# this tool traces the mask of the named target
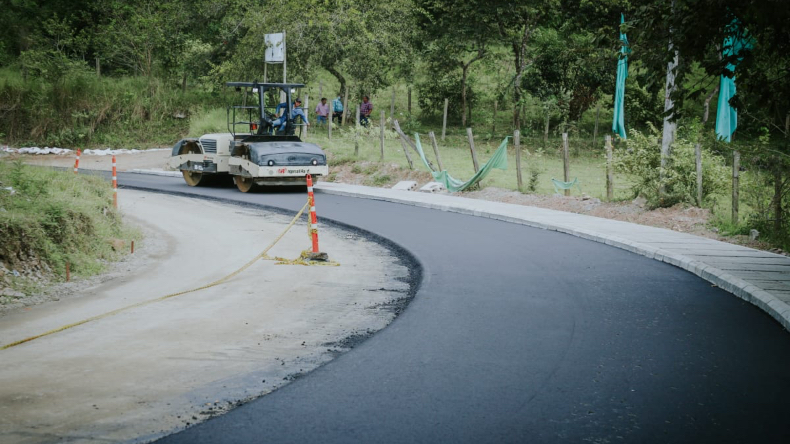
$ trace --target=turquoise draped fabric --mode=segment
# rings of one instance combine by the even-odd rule
[[[737,110],[730,106],[730,99],[736,95],[735,75],[730,78],[721,74],[720,86],[717,109],[716,130],[717,137],[727,142],[731,142],[732,135],[736,131],[738,118]],[[731,31],[729,36],[724,40],[723,47],[723,54],[725,57],[736,56],[744,49],[750,49],[751,45],[745,34],[739,32],[738,25],[735,20],[730,26]],[[727,64],[727,70],[734,72],[740,58],[733,63]]]
[[[614,105],[614,113],[612,131],[623,139],[627,138],[624,122],[624,104],[625,84],[628,73],[628,54],[630,50],[626,34],[620,32],[621,49],[621,53],[619,57],[617,69],[616,87]],[[621,13],[621,24],[624,24],[624,15]]]

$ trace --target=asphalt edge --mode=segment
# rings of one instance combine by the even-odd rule
[[[506,214],[481,210],[473,210],[459,205],[433,204],[395,197],[367,194],[362,192],[323,188],[318,185],[315,190],[321,193],[390,202],[493,219],[567,234],[612,246],[653,259],[670,264],[690,272],[761,309],[782,325],[786,331],[790,331],[790,306],[764,290],[758,287],[717,268],[686,256],[611,235],[599,233],[594,231],[569,227],[562,224],[548,224]]]

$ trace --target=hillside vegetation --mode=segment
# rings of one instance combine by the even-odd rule
[[[120,258],[127,250],[119,246],[139,237],[139,232],[124,225],[119,213],[112,205],[112,190],[107,181],[99,177],[27,166],[19,162],[1,161],[0,166],[0,264],[0,293],[9,288],[26,293],[53,280],[65,280],[67,262],[73,276],[88,276],[101,272],[108,262]]]

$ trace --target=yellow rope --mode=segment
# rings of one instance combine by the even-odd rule
[[[247,263],[237,270],[222,278],[206,285],[199,287],[166,295],[161,297],[137,303],[102,314],[95,316],[48,331],[44,333],[26,338],[0,347],[0,350],[4,350],[47,336],[78,326],[97,320],[117,314],[130,309],[139,307],[166,300],[167,299],[216,286],[232,278],[245,270],[260,259],[269,258],[267,255],[268,251],[276,245],[293,226],[308,207],[309,203],[308,201],[291,221],[281,234],[260,253]]]

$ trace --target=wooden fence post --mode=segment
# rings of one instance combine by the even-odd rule
[[[570,182],[570,165],[569,152],[568,133],[562,133],[563,149],[563,156],[564,178],[565,183]],[[570,196],[570,189],[565,189],[564,194],[566,196]]]
[[[410,86],[408,86],[408,103],[407,107],[408,113],[410,116],[412,112],[412,87]]]
[[[546,147],[548,140],[550,121],[550,115],[548,111],[547,112],[545,122],[544,133],[543,142],[544,148]]]
[[[406,147],[411,147],[419,156],[419,152],[417,148],[415,143],[411,141],[401,129],[398,120],[393,120],[392,124],[393,128],[400,137],[400,138],[404,143]],[[436,170],[432,162],[426,157],[427,162],[429,167],[432,171]]]
[[[328,140],[332,140],[332,123],[334,111],[334,105],[330,103],[327,119],[327,124]]]
[[[607,157],[606,168],[606,185],[607,201],[611,202],[614,198],[613,193],[614,193],[613,188],[614,187],[613,180],[613,155],[612,138],[610,134],[605,137],[606,159]]]
[[[359,157],[359,144],[358,140],[360,127],[360,107],[361,106],[357,105],[355,115],[356,119],[354,135],[355,153],[355,157]]]
[[[521,157],[520,136],[520,132],[517,128],[514,132],[514,141],[516,158],[517,180],[517,186],[519,192],[523,192],[523,185],[521,165]]]
[[[494,106],[492,122],[492,137],[494,136],[495,132],[496,123],[498,102],[495,99],[494,104]]]
[[[384,151],[385,135],[386,113],[382,110],[380,113],[380,160],[383,161],[384,159]]]
[[[597,104],[596,108],[596,112],[594,130],[592,142],[592,148],[595,148],[597,140],[598,128],[599,124],[600,104]]]
[[[394,110],[395,112],[395,98],[396,92],[394,84],[392,88],[391,102],[390,111],[390,115],[391,119],[395,120]]]
[[[740,158],[740,152],[736,150],[733,154],[732,188],[732,224],[736,226],[739,222],[739,180]]]
[[[398,138],[401,144],[408,163],[409,164],[409,168],[413,170],[413,162],[410,155],[408,151],[408,148],[402,136]]]
[[[449,101],[448,98],[445,98],[444,103],[443,123],[442,132],[442,136],[441,138],[443,142],[445,141],[446,131],[447,122],[448,104]]]
[[[429,137],[431,141],[433,148],[437,161],[439,169],[439,171],[443,171],[444,170],[443,163],[442,163],[436,140],[435,135],[433,131],[429,131]]]
[[[476,154],[473,135],[472,130],[472,128],[467,128],[467,134],[471,152],[472,156],[473,164],[475,172],[476,174],[479,170],[479,166]]]
[[[697,205],[702,208],[703,190],[703,182],[702,159],[702,151],[700,143],[695,143],[695,152],[696,174],[696,195]]]

